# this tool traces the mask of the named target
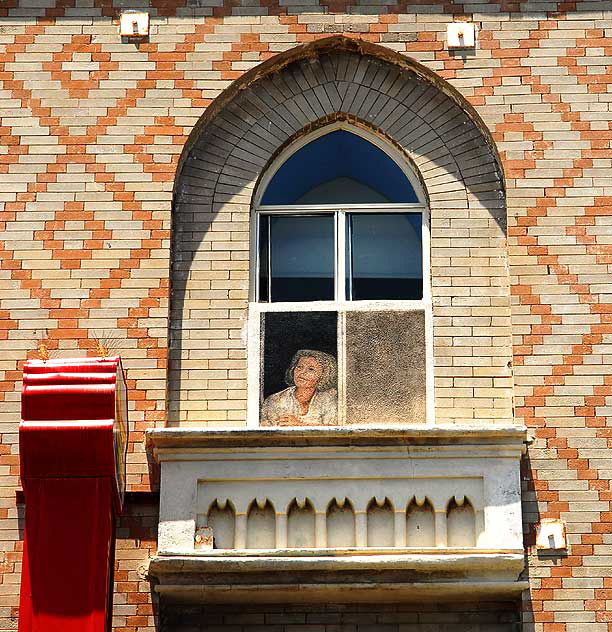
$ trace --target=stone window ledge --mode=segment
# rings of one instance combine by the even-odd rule
[[[181,428],[155,428],[147,431],[147,439],[159,460],[164,460],[168,450],[205,448],[294,446],[372,446],[449,445],[460,444],[493,445],[508,444],[521,446],[526,439],[526,427],[518,425],[473,425],[387,425],[383,426],[367,425],[303,427],[263,427],[255,429]]]

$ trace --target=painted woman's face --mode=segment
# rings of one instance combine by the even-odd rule
[[[293,375],[295,386],[302,388],[315,388],[320,380],[323,372],[323,368],[318,360],[313,357],[305,356],[300,358],[294,369]]]

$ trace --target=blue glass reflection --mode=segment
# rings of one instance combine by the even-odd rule
[[[401,169],[385,152],[361,137],[343,130],[337,130],[314,140],[290,156],[274,175],[266,190],[261,203],[267,205],[357,203],[414,203],[418,201],[415,191]]]

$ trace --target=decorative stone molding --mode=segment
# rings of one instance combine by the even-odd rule
[[[151,573],[160,579],[159,591],[223,602],[248,593],[256,583],[270,585],[269,598],[275,601],[304,583],[314,595],[333,586],[370,584],[375,577],[378,584],[439,584],[442,591],[453,595],[471,586],[487,591],[515,592],[522,588],[517,579],[523,564],[519,466],[525,430],[517,427],[479,429],[455,427],[414,428],[325,428],[215,431],[188,429],[158,429],[148,432],[156,457],[161,463],[161,490],[158,556],[151,561]],[[349,591],[337,589],[348,601],[365,592],[370,594],[372,585]]]

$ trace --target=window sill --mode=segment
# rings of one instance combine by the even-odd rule
[[[429,424],[379,425],[366,425],[280,427],[238,428],[225,429],[211,427],[159,428],[147,430],[147,440],[158,460],[163,461],[182,448],[274,447],[341,446],[389,446],[484,445],[499,446],[505,444],[512,445],[521,449],[526,438],[526,427],[519,425],[433,425]]]

